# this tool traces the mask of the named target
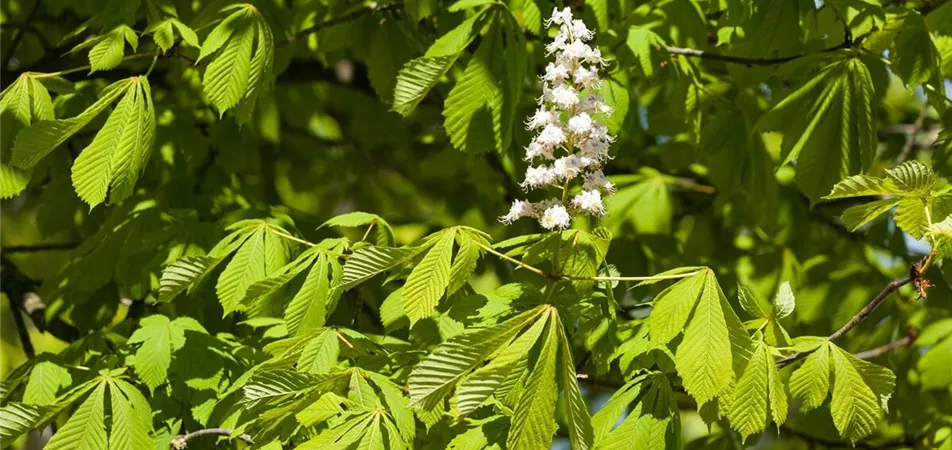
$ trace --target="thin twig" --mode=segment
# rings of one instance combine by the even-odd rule
[[[56,77],[91,69],[90,64],[49,73],[35,73],[31,76],[34,78],[43,78]],[[133,54],[122,58],[120,62],[123,62],[150,57],[155,55],[155,51],[147,51]]]
[[[171,448],[177,450],[182,450],[187,448],[188,441],[195,438],[207,436],[217,436],[230,437],[234,432],[234,430],[226,428],[207,428],[183,435],[180,435],[173,438],[171,442]],[[250,445],[254,445],[254,442],[248,434],[242,434],[235,437],[240,440],[241,440]]]
[[[911,344],[915,341],[916,337],[915,335],[907,335],[895,341],[864,351],[853,354],[856,357],[864,360],[873,359],[891,351]]]
[[[35,351],[29,333],[27,329],[19,307],[16,304],[13,296],[8,296],[8,298],[10,309],[14,319],[19,339],[25,355],[28,359],[32,359],[35,355]]]
[[[395,9],[402,7],[402,3],[393,3],[385,5],[379,5],[375,2],[366,6],[335,18],[314,25],[303,29],[295,33],[282,42],[278,43],[277,47],[282,47],[294,43],[299,39],[326,28],[356,19],[364,15],[376,12],[382,12]]]
[[[910,276],[906,278],[892,281],[877,295],[845,324],[828,337],[828,341],[834,341],[841,337],[865,319],[893,293],[903,286],[914,281]],[[793,354],[777,362],[777,367],[782,368],[807,356],[810,352],[802,352]]]
[[[912,129],[907,132],[905,141],[901,151],[895,160],[897,165],[905,161],[909,156],[915,145],[916,140],[919,134],[922,130],[928,109],[928,103],[924,102],[923,103],[920,108],[917,118],[913,124]]]
[[[484,244],[477,242],[478,246],[485,251],[505,260],[513,263],[518,266],[549,279],[559,279],[559,277],[549,274],[542,270],[499,252]]]
[[[315,246],[317,245],[311,242],[285,233],[273,227],[268,227],[270,231],[274,234],[289,240],[311,247]]]
[[[565,278],[572,280],[595,281],[640,281],[661,280],[686,278],[696,274],[700,271],[694,271],[679,274],[648,276],[607,276],[579,277],[569,276]]]
[[[7,50],[7,53],[3,59],[2,66],[3,71],[9,70],[9,65],[15,53],[18,48],[24,34],[24,28],[16,28],[14,32]],[[29,24],[40,9],[42,4],[41,0],[35,0],[33,8],[28,14],[23,22],[25,26]]]
[[[664,47],[668,53],[672,54],[696,57],[703,59],[742,64],[753,66],[765,66],[781,64],[808,56],[807,54],[801,54],[784,57],[774,58],[752,58],[712,53],[698,49],[675,47]],[[845,42],[839,45],[822,50],[821,53],[831,52],[847,48],[849,47],[849,43]]]
[[[70,250],[78,246],[80,243],[72,242],[65,242],[63,243],[35,244],[27,245],[20,245],[8,246],[0,248],[0,253],[10,254],[13,253],[27,253],[62,250]]]

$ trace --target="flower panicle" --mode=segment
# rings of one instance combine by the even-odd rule
[[[605,214],[604,197],[614,192],[614,187],[602,171],[602,166],[610,159],[609,148],[615,139],[600,119],[613,111],[597,93],[601,85],[599,71],[606,63],[597,47],[588,44],[595,36],[583,21],[574,18],[571,9],[567,7],[561,10],[555,8],[550,18],[545,21],[546,26],[558,26],[559,31],[552,41],[546,45],[546,54],[554,57],[540,77],[542,93],[538,100],[538,110],[524,122],[527,129],[538,133],[527,147],[524,159],[530,163],[521,186],[527,191],[537,189],[559,188],[563,190],[561,198],[552,198],[535,203],[524,200],[516,200],[508,213],[498,219],[508,225],[521,218],[535,218],[543,228],[552,230],[569,228],[575,215],[584,214],[600,216]],[[566,194],[575,181],[580,190],[571,198]]]

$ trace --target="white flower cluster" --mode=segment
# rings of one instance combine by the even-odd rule
[[[565,229],[571,225],[572,215],[581,213],[599,216],[604,214],[603,194],[611,194],[614,188],[600,169],[609,157],[608,150],[614,138],[597,118],[612,111],[595,92],[600,85],[598,70],[605,63],[599,50],[588,45],[594,34],[582,21],[573,19],[571,9],[567,7],[562,10],[555,9],[546,26],[559,25],[559,31],[552,42],[546,46],[547,54],[556,56],[554,63],[549,63],[542,78],[543,94],[538,100],[539,108],[527,122],[527,130],[537,130],[538,134],[526,149],[525,160],[537,165],[528,167],[522,187],[527,190],[557,187],[563,189],[563,199],[573,180],[581,176],[581,191],[568,202],[555,198],[536,203],[516,199],[508,214],[499,219],[507,224],[524,217],[536,218],[545,229]]]

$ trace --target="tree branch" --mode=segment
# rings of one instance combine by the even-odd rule
[[[911,333],[895,341],[861,352],[855,353],[854,356],[860,359],[867,360],[875,358],[887,353],[893,350],[912,344],[918,336],[913,332],[909,332]]]
[[[2,66],[2,70],[8,70],[11,61],[15,53],[18,48],[24,34],[24,28],[17,28],[14,33],[11,39],[10,44],[3,59]],[[40,9],[42,4],[41,0],[35,0],[33,8],[28,14],[23,22],[24,27],[28,26],[33,18]]]
[[[907,159],[915,145],[917,137],[923,128],[925,119],[928,109],[928,102],[923,102],[920,108],[919,113],[911,129],[907,131],[905,141],[901,151],[896,159],[896,165],[900,164]]]
[[[372,2],[366,6],[340,16],[314,25],[303,29],[295,33],[283,41],[277,44],[277,47],[282,47],[294,43],[299,39],[326,28],[353,20],[361,17],[364,15],[376,12],[381,12],[398,9],[403,6],[402,3],[392,3],[384,5],[379,5],[375,2]]]
[[[865,319],[893,293],[903,286],[912,282],[913,277],[908,277],[900,280],[894,280],[888,284],[885,288],[857,313],[845,324],[828,337],[828,341],[834,341],[841,337]],[[812,352],[794,353],[793,354],[777,362],[777,367],[782,368],[807,356]]]
[[[696,57],[703,59],[733,63],[742,64],[750,66],[765,66],[781,64],[807,56],[809,54],[800,54],[791,56],[775,58],[752,58],[719,54],[691,48],[671,47],[665,47],[666,51],[671,54]],[[831,52],[847,48],[851,45],[848,41],[836,46],[821,50],[821,53]]]
[[[8,254],[13,253],[28,253],[63,250],[69,250],[76,247],[80,244],[76,242],[65,242],[63,243],[31,244],[23,245],[16,245],[3,247],[0,249],[0,253]]]
[[[231,437],[235,430],[224,428],[207,428],[184,435],[179,435],[173,438],[171,442],[171,448],[175,450],[182,450],[187,448],[188,441],[195,438],[207,436],[216,436]],[[254,442],[249,435],[245,434],[242,434],[235,437],[250,445],[254,445]]]

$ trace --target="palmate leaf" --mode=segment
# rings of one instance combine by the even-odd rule
[[[890,53],[891,67],[901,79],[911,86],[921,85],[936,80],[941,63],[941,59],[925,21],[919,13],[913,10],[906,12]],[[941,86],[941,76],[937,80]]]
[[[104,89],[100,94],[100,98],[96,102],[74,118],[53,120],[45,120],[35,123],[22,131],[17,135],[12,154],[11,164],[22,169],[31,169],[57,147],[75,134],[110,105],[114,101],[125,94],[134,80],[130,78],[115,82]]]
[[[766,344],[759,342],[755,347],[751,358],[741,377],[738,381],[732,397],[728,417],[733,428],[739,432],[744,440],[749,436],[763,431],[772,416],[778,424],[782,424],[786,417],[786,393],[779,379],[779,374]]]
[[[237,119],[240,124],[249,121],[257,98],[264,92],[270,90],[274,48],[273,35],[266,21],[255,7],[249,4],[232,6],[234,11],[219,24],[208,36],[202,46],[199,61],[207,57],[215,55],[204,75],[203,82],[205,95],[222,116],[227,110],[237,107]]]
[[[457,390],[457,405],[460,415],[467,415],[471,413],[498,390],[503,381],[522,363],[536,343],[544,330],[549,317],[547,316],[535,321],[528,330],[513,341],[488,364],[478,369],[463,379]]]
[[[512,424],[507,441],[507,447],[513,449],[545,449],[550,447],[557,425],[554,420],[557,397],[556,372],[556,363],[559,346],[559,337],[555,327],[561,326],[557,320],[549,320],[547,326],[547,331],[542,339],[542,347],[537,360],[526,382],[525,387],[513,412]]]
[[[376,227],[376,245],[383,247],[389,245],[393,244],[395,239],[391,225],[383,218],[376,214],[368,213],[360,211],[351,212],[336,216],[323,223],[318,229],[328,226],[349,227]]]
[[[651,340],[653,345],[665,345],[683,331],[691,312],[699,297],[704,289],[707,276],[705,273],[699,273],[683,279],[662,291],[654,300],[653,307],[648,319]]]
[[[834,383],[830,408],[834,423],[841,436],[855,442],[868,435],[874,430],[882,415],[879,399],[873,391],[864,381],[863,377],[849,358],[847,353],[837,347],[832,347],[832,364],[834,375]]]
[[[474,31],[479,29],[484,19],[482,12],[470,17],[455,28],[437,40],[427,51],[425,55],[407,62],[398,73],[394,90],[394,98],[392,110],[406,116],[410,114],[425,96],[440,80],[449,70],[469,43],[476,37]]]
[[[221,274],[216,285],[216,292],[226,315],[246,307],[239,302],[244,298],[248,288],[255,283],[264,279],[281,269],[287,262],[287,247],[282,239],[269,231],[268,225],[259,225],[235,253],[233,257]],[[258,315],[265,308],[270,306],[267,301],[259,301],[247,307],[249,314],[253,316]]]
[[[38,121],[53,120],[54,116],[52,101],[46,87],[29,73],[24,73],[0,95],[0,127],[5,131],[0,137],[0,198],[10,198],[22,192],[29,182],[32,170],[16,167],[10,164],[10,151],[16,135],[23,129]]]
[[[90,50],[88,56],[90,64],[90,73],[102,70],[109,70],[115,68],[121,63],[126,41],[131,47],[134,52],[138,45],[138,36],[132,28],[127,25],[119,25],[96,41]]]
[[[152,390],[167,381],[168,369],[171,363],[172,352],[182,348],[185,343],[185,331],[190,330],[204,333],[208,332],[194,319],[187,317],[181,317],[171,320],[163,315],[153,315],[142,319],[140,323],[140,328],[135,331],[126,343],[133,344],[141,344],[130,362],[134,367],[137,374],[148,387]]]
[[[52,450],[84,450],[103,449],[107,448],[107,437],[104,406],[107,384],[102,381],[82,403],[65,424],[53,436],[44,448]]]
[[[340,264],[325,252],[321,252],[310,269],[301,288],[288,305],[284,315],[286,325],[290,334],[300,334],[323,325],[330,305],[340,294],[340,289],[330,287],[340,283],[342,272]]]
[[[465,332],[443,343],[420,363],[415,366],[409,377],[410,397],[413,406],[426,410],[432,410],[460,379],[509,342],[526,326],[534,321],[550,307],[544,305],[520,314],[496,326]]]
[[[190,292],[229,255],[239,248],[254,232],[255,227],[238,227],[223,239],[206,255],[185,256],[175,261],[164,269],[159,284],[159,302],[169,302],[184,291]]]
[[[151,91],[148,81],[145,77],[133,77],[123,97],[89,146],[85,148],[75,162],[72,169],[72,181],[79,197],[93,207],[103,202],[110,191],[110,203],[115,204],[132,194],[135,183],[146,164],[150,156],[155,137],[154,109],[151,98]]]
[[[791,375],[789,382],[789,390],[794,399],[800,402],[803,408],[807,410],[819,407],[827,397],[829,392],[831,375],[830,362],[830,347],[824,343],[807,357],[803,364]]]
[[[51,361],[40,361],[32,368],[23,396],[23,402],[28,404],[39,405],[50,405],[56,402],[57,395],[61,388],[68,387],[72,382],[72,378],[67,369]]]
[[[409,399],[405,396],[401,387],[396,384],[388,378],[380,374],[373,372],[367,372],[368,377],[377,387],[382,395],[391,416],[399,434],[405,442],[412,442],[415,435],[415,424],[412,411],[409,406]]]
[[[109,437],[109,450],[142,449],[148,448],[153,445],[150,435],[152,428],[152,412],[148,402],[138,389],[124,380],[116,379],[109,381],[109,390],[111,402],[112,424]]]
[[[868,169],[873,161],[876,139],[872,116],[873,85],[869,71],[863,62],[856,58],[844,58],[831,63],[761,117],[757,125],[759,131],[781,130],[784,134],[782,149],[786,163],[797,160],[796,183],[813,204],[829,192],[837,182],[849,176]],[[831,150],[830,143],[835,144]]]
[[[379,274],[392,269],[407,262],[411,258],[427,247],[402,248],[384,247],[366,247],[354,252],[348,259],[343,268],[343,273],[339,289],[345,291]]]
[[[610,412],[602,416],[596,415],[600,431],[595,440],[595,449],[604,449],[619,450],[632,448],[639,449],[673,448],[680,444],[678,412],[677,402],[666,376],[660,373],[651,373],[635,378],[610,400],[612,403]],[[608,432],[611,426],[618,423],[618,418],[635,398],[640,398],[631,411],[615,429]],[[610,417],[615,419],[609,422]]]
[[[592,447],[594,436],[592,421],[586,402],[580,391],[570,342],[564,331],[561,320],[553,322],[556,324],[560,342],[561,354],[560,360],[561,364],[562,383],[565,391],[567,418],[571,448],[576,449],[588,449]]]
[[[449,284],[452,253],[456,235],[456,230],[449,230],[436,242],[410,274],[404,287],[402,296],[404,309],[412,325],[418,321],[427,317],[434,312],[439,301]]]

